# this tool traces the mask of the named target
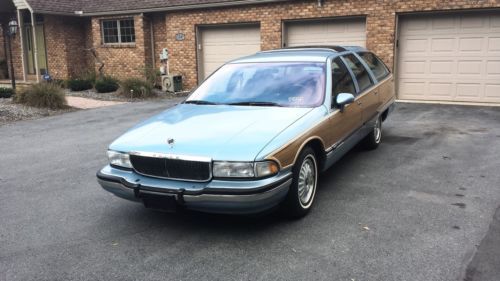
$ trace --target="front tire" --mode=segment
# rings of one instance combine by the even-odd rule
[[[307,146],[300,154],[294,167],[293,168],[293,180],[286,198],[284,202],[285,212],[287,216],[294,218],[299,218],[305,216],[310,210],[313,204],[315,196],[318,179],[318,167],[315,153],[313,149]]]
[[[376,149],[379,145],[382,139],[382,118],[383,117],[379,116],[376,121],[373,128],[372,132],[371,132],[364,138],[363,143],[365,148],[371,150],[372,150]]]

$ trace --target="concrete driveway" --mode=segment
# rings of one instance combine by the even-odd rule
[[[132,125],[173,104],[175,101],[136,103],[82,111],[0,127],[0,280],[426,280],[462,280],[468,270],[468,280],[475,280],[480,271],[498,267],[482,263],[476,249],[488,232],[495,211],[500,202],[500,108],[401,104],[385,124],[383,144],[375,151],[354,150],[322,176],[315,206],[309,215],[302,220],[290,221],[275,215],[255,219],[210,215],[188,212],[173,214],[158,213],[115,197],[99,188],[94,173],[106,163],[105,152],[108,144]],[[474,268],[466,267],[475,260]],[[489,272],[482,272],[485,281]]]

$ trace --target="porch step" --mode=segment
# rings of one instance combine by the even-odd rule
[[[36,84],[36,81],[16,81],[16,88],[23,89],[21,88],[25,88],[33,84]],[[0,88],[12,88],[10,80],[0,80]]]

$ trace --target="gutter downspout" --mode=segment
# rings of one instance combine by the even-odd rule
[[[25,60],[24,55],[25,57],[24,48],[24,39],[23,41],[24,33],[24,28],[23,30],[24,25],[24,21],[22,17],[19,9],[17,9],[17,16],[19,23],[19,31],[21,50],[21,59],[23,78],[23,82],[26,82],[26,77]]]
[[[33,42],[34,57],[35,67],[36,80],[38,84],[40,81],[40,76],[38,64],[38,51],[37,46],[36,29],[35,31],[36,26],[34,14],[35,13],[31,12],[31,22],[32,26]]]

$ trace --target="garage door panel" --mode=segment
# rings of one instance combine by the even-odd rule
[[[455,62],[450,60],[446,61],[439,61],[435,60],[437,61],[431,61],[430,64],[430,73],[434,74],[445,75],[452,75],[454,70]]]
[[[492,37],[488,38],[488,52],[496,52],[500,53],[500,37]]]
[[[292,47],[308,45],[351,45],[366,46],[366,28],[365,19],[340,19],[338,20],[304,21],[302,22],[291,22],[286,24],[285,37],[286,39],[285,46]]]
[[[460,27],[465,31],[469,31],[466,29],[478,29],[483,30],[483,28],[488,27],[489,22],[487,18],[486,19],[475,15],[465,15],[460,17]]]
[[[457,72],[457,76],[458,76],[462,78],[479,78],[477,77],[466,77],[472,75],[481,76],[482,73],[483,61],[479,60],[471,61],[463,61],[463,60],[458,62]]]
[[[411,81],[403,80],[403,78],[400,82],[399,87],[400,90],[405,92],[409,97],[415,97],[413,98],[423,97],[427,87],[426,83],[423,81]]]
[[[399,78],[406,78],[410,77],[415,78],[419,78],[419,75],[421,75],[420,79],[421,78],[425,78],[426,68],[426,61],[416,61],[408,60],[403,62],[400,66],[401,70],[401,74]]]
[[[209,76],[215,70],[228,61],[244,56],[253,54],[260,51],[261,42],[260,41],[260,28],[255,25],[243,25],[241,26],[224,26],[203,28],[200,35],[201,39],[201,56],[202,72],[201,74],[203,79]]]
[[[415,39],[409,38],[405,40],[405,44],[401,44],[403,50],[401,50],[409,55],[416,53],[418,56],[418,54],[426,51],[427,50],[428,40],[426,39]]]
[[[488,61],[486,65],[486,72],[488,77],[486,78],[491,79],[498,79],[500,82],[500,60],[496,61]]]
[[[453,95],[453,83],[437,82],[430,82],[429,85],[429,91],[434,93],[434,96],[439,97],[443,97],[447,99],[451,98]]]
[[[486,84],[485,87],[485,96],[489,102],[490,101],[500,102],[500,83],[496,84]]]
[[[483,39],[482,37],[467,37],[463,38],[459,38],[459,51],[462,52],[481,52],[484,50]]]
[[[497,99],[499,94],[494,94],[493,91],[498,89],[500,82],[500,30],[496,27],[500,22],[500,13],[476,13],[474,14],[456,14],[415,16],[400,19],[400,24],[398,64],[398,75],[399,81],[398,94],[401,99],[412,99],[458,101],[491,102]],[[420,94],[415,93],[415,85],[416,82],[425,84],[418,89],[425,92]]]
[[[432,19],[431,24],[432,22],[431,26],[428,26],[428,29],[439,32],[449,32],[455,29],[456,22],[456,18],[440,18],[436,19]]]
[[[456,96],[465,99],[477,100],[478,97],[480,97],[482,92],[483,92],[482,85],[478,83],[458,83],[457,86],[456,92]]]
[[[435,38],[431,39],[431,51],[435,53],[444,52],[450,52],[454,50],[455,48],[455,39],[453,38]]]

